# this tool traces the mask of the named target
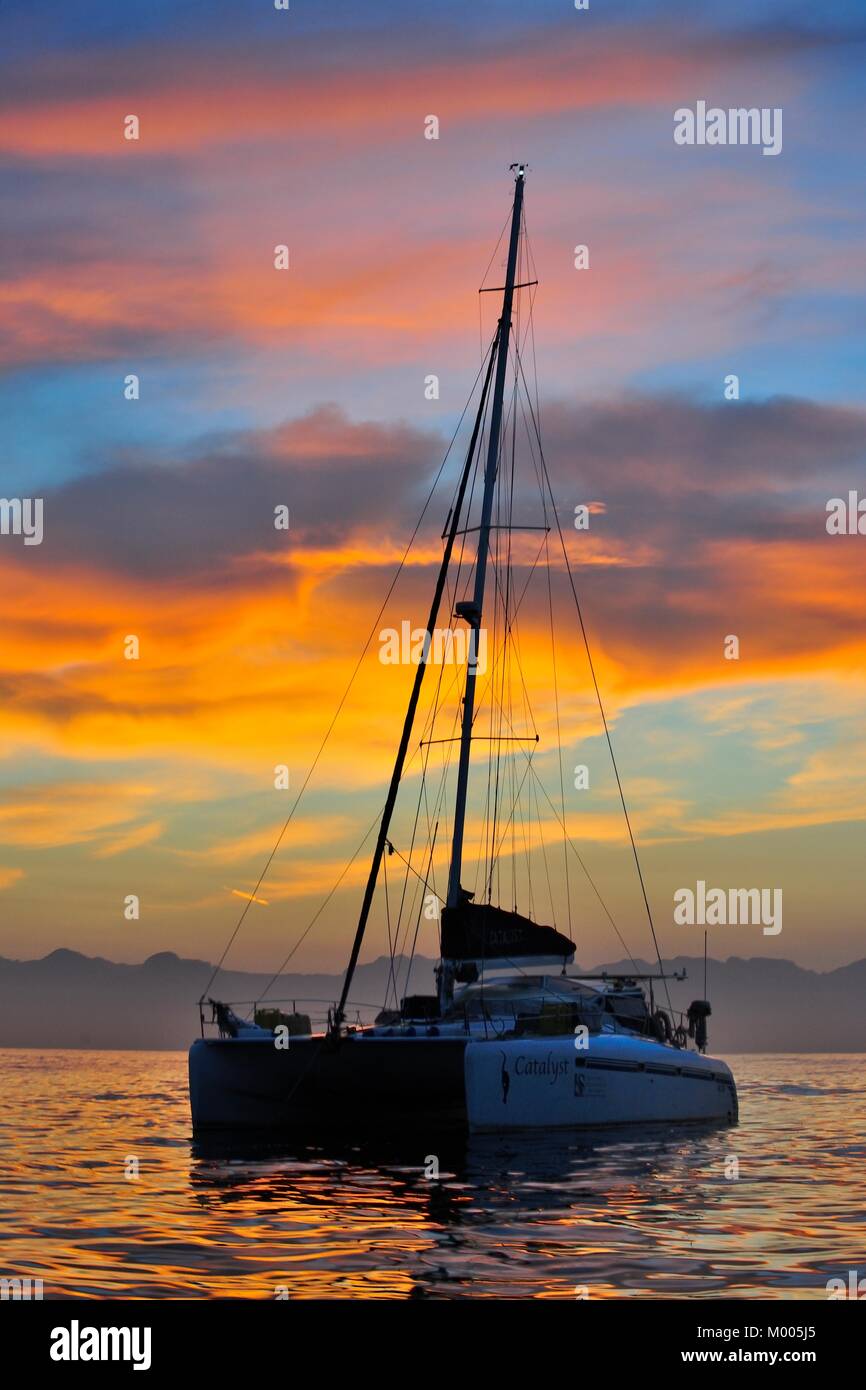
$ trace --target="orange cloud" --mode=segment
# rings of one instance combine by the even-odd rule
[[[93,852],[93,858],[109,858],[152,843],[161,837],[165,828],[163,822],[155,819],[121,830],[118,834],[107,837]]]
[[[124,847],[146,842],[155,837],[150,826],[147,834],[132,829],[132,815],[155,796],[155,787],[121,781],[94,782],[83,780],[20,788],[4,793],[0,799],[0,844],[42,848],[96,842],[103,857],[119,853]]]
[[[506,108],[520,122],[560,121],[567,131],[581,112],[675,106],[676,94],[781,53],[754,35],[747,45],[648,29],[579,35],[571,25],[551,34],[533,29],[519,41],[424,54],[395,47],[394,61],[383,68],[383,44],[353,46],[351,57],[323,62],[298,42],[290,55],[261,51],[138,51],[119,55],[101,79],[74,54],[0,98],[0,151],[32,161],[88,160],[95,176],[95,207],[62,234],[64,253],[55,254],[57,228],[50,223],[51,252],[30,254],[27,234],[0,290],[8,330],[0,347],[0,363],[115,358],[122,352],[181,351],[192,340],[210,348],[215,338],[329,358],[400,363],[410,354],[454,352],[455,331],[463,335],[467,363],[476,337],[476,277],[490,257],[489,220],[481,223],[479,190],[469,181],[450,188],[435,167],[430,174],[444,218],[432,227],[405,213],[430,198],[422,162],[433,154],[422,134],[428,106],[439,113],[445,138],[472,136]],[[581,178],[579,225],[596,228],[591,274],[574,276],[570,248],[577,234],[571,168],[545,168],[533,193],[532,226],[541,278],[545,341],[578,350],[591,339],[594,361],[620,369],[624,361],[646,362],[648,326],[658,342],[668,324],[685,359],[693,341],[704,353],[735,339],[737,323],[718,313],[780,222],[804,221],[801,201],[775,185],[762,196],[748,177],[695,175],[688,187],[642,198],[639,239],[626,220],[635,216],[633,203],[592,171]],[[719,249],[732,280],[724,284],[702,227],[702,256],[684,277],[682,258],[670,256],[669,226],[687,222],[705,201],[711,204]],[[414,151],[408,184],[381,179],[372,197],[363,151],[396,143]],[[168,206],[129,203],[126,238],[105,235],[107,209],[124,208],[138,176],[162,183]],[[810,277],[843,279],[842,258],[802,236],[799,246]],[[293,269],[273,271],[273,246],[286,238]],[[123,117],[140,115],[141,141],[123,140]],[[285,176],[290,205],[272,171],[286,164],[286,132],[293,136]],[[792,90],[792,76],[783,66],[776,77],[775,99]],[[757,288],[750,281],[741,313],[748,314]],[[192,209],[176,190],[194,193]],[[692,321],[702,300],[709,312]]]
[[[97,759],[172,755],[236,768],[251,786],[272,784],[274,764],[287,762],[295,778],[307,767],[371,624],[384,559],[387,573],[396,555],[348,535],[341,548],[304,550],[246,576],[240,564],[228,586],[104,577],[83,567],[36,568],[23,560],[0,562],[0,575],[13,612],[0,658],[8,688],[2,753],[23,744],[60,754]],[[706,543],[688,587],[659,600],[658,631],[633,623],[627,608],[608,615],[588,613],[599,679],[614,718],[623,706],[736,684],[804,676],[819,662],[823,676],[860,679],[866,662],[866,593],[851,580],[845,541],[822,538],[812,542],[733,540]],[[361,785],[378,780],[391,755],[413,668],[382,666],[375,635],[326,765],[334,784]],[[567,607],[561,610],[557,658],[564,738],[578,738],[596,723],[578,629]],[[544,614],[527,606],[520,619],[521,659],[529,681],[542,680],[534,704],[534,724],[549,747],[555,740],[554,692],[544,683],[551,659]],[[380,622],[383,629],[410,615],[417,625],[438,556],[421,548],[419,571]],[[608,548],[607,567],[628,566],[627,590],[646,583],[632,553]],[[724,661],[723,640],[728,631],[740,636],[740,662]],[[140,659],[124,659],[124,637],[133,632],[140,639]],[[442,692],[453,699],[457,672],[446,669]],[[602,557],[589,553],[589,569],[597,567]]]
[[[77,56],[29,73],[27,90],[8,93],[0,109],[0,150],[40,157],[67,155],[132,159],[170,153],[197,153],[215,145],[241,146],[251,142],[283,143],[285,132],[303,130],[305,146],[324,136],[358,152],[360,129],[368,140],[399,139],[402,131],[423,137],[424,97],[452,125],[489,121],[491,110],[507,110],[522,119],[669,101],[671,90],[686,79],[691,85],[760,58],[760,39],[747,47],[707,40],[684,44],[656,27],[609,36],[559,30],[555,45],[544,30],[523,35],[519,43],[472,45],[419,60],[416,52],[401,52],[398,33],[392,63],[383,64],[382,44],[355,43],[350,61],[321,63],[301,40],[276,62],[274,52],[216,51],[159,52],[142,45],[136,52],[118,55],[103,80]],[[123,122],[128,113],[140,117],[140,142],[123,139]],[[74,95],[55,96],[58,87]]]
[[[415,668],[378,660],[381,629],[423,621],[442,544],[431,525],[376,626],[372,621],[402,549],[399,539],[415,476],[429,474],[434,441],[404,428],[354,424],[325,410],[279,428],[220,439],[202,458],[135,464],[69,484],[47,499],[45,545],[0,549],[0,579],[7,602],[0,661],[5,712],[0,753],[10,764],[60,760],[62,773],[0,798],[0,842],[18,846],[31,883],[29,856],[62,866],[109,932],[131,868],[154,921],[168,934],[186,905],[199,925],[227,918],[232,894],[263,896],[272,907],[259,928],[281,950],[290,907],[331,892],[380,804]],[[655,855],[712,838],[734,845],[742,834],[838,822],[864,815],[855,758],[811,763],[810,718],[831,722],[863,711],[866,662],[866,588],[854,582],[858,538],[826,537],[820,505],[810,514],[754,513],[766,480],[760,466],[767,439],[790,461],[792,488],[812,478],[815,461],[843,469],[861,444],[859,414],[773,405],[737,417],[736,460],[705,519],[699,478],[732,452],[728,428],[712,410],[681,409],[685,442],[676,456],[667,435],[654,442],[646,424],[678,408],[667,402],[603,414],[546,412],[558,449],[578,441],[589,499],[606,499],[589,532],[567,535],[613,735],[635,707],[656,732],[670,715],[646,716],[646,706],[688,698],[707,738],[683,731],[626,780],[634,830]],[[567,802],[568,834],[604,865],[627,848],[614,785],[598,776],[601,728],[556,537],[552,546],[559,710],[552,689],[546,583],[539,575],[515,617],[521,663],[503,674],[495,632],[481,686],[476,733],[488,735],[491,703],[507,712],[507,731],[529,739],[544,786],[558,787],[558,734],[568,757],[594,738],[592,800]],[[761,786],[710,813],[687,765],[730,734],[771,764]],[[413,800],[433,703],[442,711],[435,738],[454,734],[460,670],[431,668],[427,674],[393,839],[408,853]],[[551,854],[554,880],[562,877],[562,828],[539,789],[540,821],[530,842],[505,832],[500,852],[503,884]],[[255,883],[370,631],[373,640],[311,787],[260,894]],[[369,865],[363,851],[346,872],[321,924],[325,940],[341,940]],[[305,499],[304,520],[273,548],[271,493]],[[538,537],[515,536],[516,594],[538,557]],[[475,804],[467,828],[467,884],[487,847]],[[434,863],[437,889],[443,890],[449,831],[442,823]],[[656,485],[627,508],[640,463]],[[729,631],[740,635],[741,661],[724,661],[722,640]],[[445,744],[430,751],[432,787],[450,751]],[[621,484],[599,490],[614,449]],[[274,788],[274,768],[290,768],[289,795]],[[749,703],[757,686],[768,690],[769,711]],[[125,660],[125,637],[139,637],[139,659]],[[669,461],[656,480],[652,446]],[[18,910],[28,911],[27,896],[10,883]]]

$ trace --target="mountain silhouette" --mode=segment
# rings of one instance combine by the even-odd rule
[[[139,964],[122,964],[60,948],[39,960],[19,961],[0,958],[0,1046],[135,1049],[185,1049],[199,1032],[197,1001],[213,973],[211,964],[162,951]],[[786,959],[733,957],[708,961],[708,993],[714,1010],[709,1024],[711,1052],[866,1052],[866,958],[828,972],[807,970]],[[282,975],[264,995],[270,975],[225,970],[219,974],[210,993],[223,1000],[296,1000],[298,1008],[320,1018],[339,996],[343,976],[327,973]],[[385,999],[391,963],[385,956],[357,968],[348,1018],[369,1021]],[[680,956],[664,962],[666,970],[687,970],[688,980],[669,984],[674,1009],[685,1009],[691,1000],[703,996],[703,959]],[[434,992],[433,961],[415,957],[409,993]],[[619,961],[592,967],[590,973],[626,973],[635,966]],[[408,961],[399,956],[394,966],[403,994]],[[663,985],[656,985],[656,1002],[664,1004]],[[651,970],[651,965],[638,961],[639,970]]]

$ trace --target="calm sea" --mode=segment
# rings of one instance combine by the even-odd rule
[[[389,1149],[198,1149],[191,1141],[184,1054],[175,1053],[0,1051],[0,1275],[42,1277],[45,1298],[310,1297],[568,1298],[671,1297],[826,1298],[826,1280],[866,1268],[866,1106],[862,1056],[729,1056],[740,1089],[741,1121],[736,1129],[660,1130],[518,1140],[487,1137],[448,1147],[414,1138]],[[436,1157],[440,1179],[424,1176]]]

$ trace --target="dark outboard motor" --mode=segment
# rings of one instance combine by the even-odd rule
[[[687,1012],[689,1037],[694,1038],[698,1051],[703,1052],[707,1045],[708,1037],[706,1020],[711,1014],[711,1007],[709,1002],[705,1000],[695,1000],[690,1004]]]

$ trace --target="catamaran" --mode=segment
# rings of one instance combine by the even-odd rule
[[[443,551],[340,995],[318,1031],[307,1014],[262,1000],[242,1007],[206,994],[199,1001],[201,1033],[188,1054],[194,1131],[294,1131],[444,1125],[477,1132],[737,1119],[737,1090],[728,1065],[706,1055],[709,1002],[697,998],[680,1014],[670,1004],[670,975],[663,967],[644,879],[568,555],[544,459],[536,398],[529,390],[523,360],[529,329],[523,325],[520,296],[537,286],[524,217],[525,165],[513,165],[514,188],[500,314],[477,379],[478,404],[442,535]],[[596,898],[603,901],[569,832],[562,765],[559,697],[554,654],[546,722],[556,735],[559,806],[537,772],[539,734],[520,657],[520,614],[531,577],[552,567],[549,538],[555,532],[561,545],[558,569],[570,588],[659,969],[629,968],[591,976],[573,970],[571,867],[575,856]],[[386,880],[383,893],[391,950],[390,1001],[364,1022],[350,995],[374,902],[395,853],[405,868],[395,915]],[[440,932],[435,994],[400,993],[398,975],[412,927],[411,961],[423,915],[432,899]],[[459,673],[441,664],[424,719],[418,708],[444,601],[469,635]],[[550,926],[538,922],[540,864],[548,886],[552,918],[557,917],[541,804],[564,856],[565,920]],[[400,788],[416,755],[421,759],[416,813],[401,849],[393,827]],[[528,491],[517,469],[518,426],[525,434],[541,505],[540,525],[520,522]],[[480,769],[481,810],[474,840],[474,887],[467,887],[467,823],[472,775]],[[444,898],[436,891],[436,835],[453,799]],[[449,706],[453,737],[432,737]],[[418,722],[424,726],[412,759],[409,748]],[[553,651],[553,608],[549,578],[547,590]],[[535,558],[527,540],[541,536]]]

